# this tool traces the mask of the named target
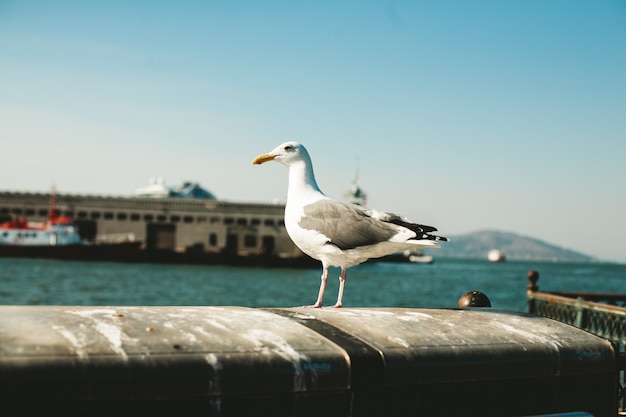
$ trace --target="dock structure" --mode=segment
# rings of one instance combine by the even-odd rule
[[[530,313],[560,321],[584,330],[603,338],[614,344],[617,356],[618,402],[618,408],[621,413],[626,413],[626,294],[581,292],[540,292],[538,284],[539,272],[532,270],[528,272],[529,283],[527,287],[528,309]]]
[[[247,256],[272,255],[282,258],[302,257],[302,254],[289,238],[284,227],[284,204],[230,202],[214,199],[163,197],[103,196],[68,194],[57,194],[56,202],[61,213],[72,218],[82,238],[93,242],[101,238],[133,235],[136,240],[144,241],[144,248],[153,251],[200,254],[219,254],[231,256]],[[50,209],[51,193],[28,193],[2,191],[0,195],[0,223],[15,218],[25,217],[33,221],[45,221]]]
[[[247,415],[296,416],[472,415],[493,416],[572,413],[576,415],[615,416],[616,387],[614,346],[604,339],[560,322],[529,314],[485,308],[423,309],[376,308],[326,309],[285,308],[261,309],[234,307],[0,306],[0,401],[4,415],[33,415],[56,412],[66,415],[168,415],[240,416]]]

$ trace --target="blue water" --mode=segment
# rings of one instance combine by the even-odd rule
[[[313,303],[317,296],[321,269],[278,269],[199,266],[56,261],[52,260],[0,258],[0,304],[11,305],[227,305],[255,307],[290,307]],[[432,265],[417,264],[376,263],[360,265],[349,269],[344,299],[344,307],[454,307],[462,293],[472,290],[483,291],[490,299],[493,307],[522,311],[526,310],[527,272],[533,269],[540,272],[539,288],[544,291],[570,291],[626,293],[626,265],[594,263],[584,264],[576,263],[510,262],[493,264],[483,260],[438,259]],[[334,305],[338,286],[339,269],[332,269],[326,292],[325,304]]]

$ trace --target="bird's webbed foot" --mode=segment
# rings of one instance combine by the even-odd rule
[[[323,307],[322,303],[318,302],[315,303],[315,304],[303,306],[300,308],[321,308]]]

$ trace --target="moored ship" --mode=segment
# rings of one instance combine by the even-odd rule
[[[62,214],[57,207],[56,202],[56,190],[53,188],[50,198],[50,206],[48,216],[45,222],[31,222],[22,217],[11,219],[0,224],[0,245],[6,246],[27,247],[46,247],[79,245],[83,242],[72,220],[69,216]]]
[[[61,216],[57,217],[51,216],[45,223],[35,222],[30,222],[25,219],[16,219],[0,224],[0,245],[23,246],[29,247],[34,246],[52,246],[77,245],[83,243],[76,229],[71,220],[66,216]]]
[[[56,193],[54,189],[50,196],[50,206],[48,215],[45,221],[29,221],[23,217],[12,218],[0,224],[0,256],[25,257],[37,257],[67,259],[99,259],[103,260],[127,258],[135,254],[141,245],[141,241],[136,241],[132,234],[125,236],[121,239],[110,240],[105,237],[101,237],[97,240],[91,241],[82,238],[78,228],[70,217],[59,210],[56,205]]]

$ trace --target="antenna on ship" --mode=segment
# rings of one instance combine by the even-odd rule
[[[51,190],[50,199],[50,206],[48,218],[48,223],[60,224],[64,224],[68,225],[72,224],[72,219],[66,215],[62,213],[62,210],[58,208],[57,203],[57,194],[56,185],[53,183]]]
[[[59,213],[57,206],[56,198],[57,196],[56,185],[53,181],[51,188],[50,201],[50,205],[48,218],[49,222],[54,220],[58,217]]]

